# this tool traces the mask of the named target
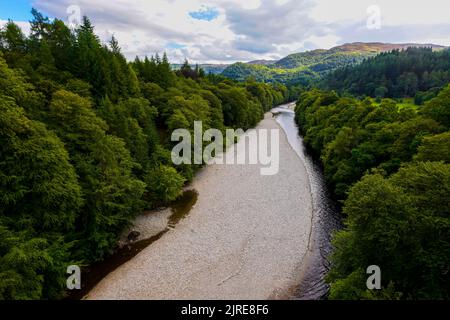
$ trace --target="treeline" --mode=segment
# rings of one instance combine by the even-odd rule
[[[408,97],[412,98],[417,97],[416,103],[419,104],[436,96],[437,92],[450,82],[450,50],[447,49],[434,52],[432,48],[409,48],[405,50],[396,50],[386,53],[382,53],[374,58],[370,58],[358,65],[349,66],[337,70],[326,76],[321,85],[326,89],[330,89],[356,96],[362,97],[367,96],[381,98],[403,98]]]
[[[94,28],[87,17],[77,30],[70,30],[60,19],[50,20],[34,10],[30,36],[25,36],[17,25],[10,21],[0,31],[0,299],[55,299],[64,295],[67,265],[85,265],[102,259],[113,251],[121,233],[131,220],[144,209],[163,205],[177,198],[186,182],[191,180],[198,168],[190,165],[174,166],[171,160],[172,144],[169,140],[173,129],[193,127],[193,121],[203,121],[203,129],[249,128],[255,126],[272,106],[289,100],[289,90],[282,85],[272,86],[253,82],[238,84],[220,77],[207,76],[199,69],[192,69],[187,63],[177,75],[172,71],[166,56],[127,62],[115,38],[104,45],[94,33]]]
[[[348,44],[333,48],[329,50],[316,50],[292,54],[276,62],[266,64],[244,63],[236,63],[229,66],[224,70],[222,74],[232,79],[240,81],[245,81],[250,77],[262,82],[271,83],[280,83],[287,84],[291,86],[308,87],[320,81],[324,76],[332,71],[344,66],[358,64],[364,61],[364,59],[374,56],[376,52],[380,52],[388,46],[383,44],[368,44],[359,43],[355,44]]]
[[[364,100],[339,96],[334,92],[314,90],[302,94],[296,109],[296,118],[308,146],[321,159],[327,180],[338,199],[342,201],[346,228],[336,234],[333,242],[335,249],[331,259],[333,266],[326,279],[331,285],[330,299],[450,299],[450,86],[446,86],[438,95],[417,109],[413,107],[399,108],[393,100],[385,99],[379,104],[368,98]],[[366,270],[371,264],[381,267],[382,290],[369,291],[366,286],[367,275]],[[409,55],[397,52],[393,55]]]
[[[308,66],[303,66],[293,69],[289,69],[274,65],[265,65],[251,64],[238,62],[227,67],[221,74],[236,81],[246,81],[249,79],[255,79],[255,81],[267,83],[281,83],[287,85],[291,88],[303,88],[309,86],[311,83],[320,79],[320,75],[307,67]]]

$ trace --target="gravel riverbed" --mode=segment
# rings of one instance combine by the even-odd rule
[[[108,275],[88,294],[87,299],[173,299],[177,300],[188,299],[286,299],[301,279],[303,266],[310,242],[313,209],[310,185],[304,163],[290,146],[285,134],[270,113],[255,129],[280,129],[280,169],[278,174],[271,176],[260,175],[261,165],[207,165],[196,177],[190,188],[198,190],[198,200],[187,217],[180,222],[160,239],[145,249],[137,256]],[[237,150],[245,143],[245,139],[240,140]]]

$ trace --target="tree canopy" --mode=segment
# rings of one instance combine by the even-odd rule
[[[366,60],[358,65],[351,65],[334,71],[326,76],[321,85],[323,88],[336,90],[342,93],[348,93],[355,96],[368,96],[382,98],[393,98],[416,97],[416,101],[422,103],[424,99],[429,100],[441,88],[450,82],[450,50],[446,49],[436,51],[431,48],[411,48],[404,50],[395,50],[381,54]]]
[[[139,58],[132,62],[127,61],[116,38],[112,37],[108,44],[101,42],[91,21],[85,16],[79,28],[71,30],[60,19],[51,20],[33,9],[30,35],[26,36],[14,22],[9,21],[0,31],[0,184],[2,191],[0,198],[0,299],[54,299],[64,296],[66,267],[72,264],[86,265],[103,259],[115,250],[120,235],[136,215],[147,209],[165,205],[178,198],[185,183],[191,180],[199,166],[189,165],[176,166],[171,162],[170,154],[173,144],[169,139],[173,130],[181,128],[193,129],[194,121],[202,121],[205,129],[250,128],[262,119],[263,112],[290,98],[286,87],[252,83],[247,85],[206,74],[200,67],[191,67],[187,61],[179,72],[172,71],[167,55]]]
[[[341,200],[346,227],[334,236],[333,244],[335,248],[331,258],[332,266],[326,280],[331,284],[330,299],[448,299],[450,295],[450,283],[448,275],[450,256],[450,196],[449,127],[447,111],[448,97],[450,86],[446,86],[437,96],[420,107],[402,107],[393,100],[387,98],[378,103],[370,97],[363,100],[340,96],[335,92],[312,90],[302,94],[296,108],[296,119],[306,143],[315,155],[320,157],[328,184],[332,188],[337,199]],[[381,267],[382,290],[369,291],[366,286],[367,275],[366,270],[371,264]]]

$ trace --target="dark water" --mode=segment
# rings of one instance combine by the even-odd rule
[[[110,273],[133,258],[164,235],[170,228],[174,228],[178,222],[188,215],[190,211],[196,203],[198,198],[198,192],[194,190],[187,190],[175,201],[171,205],[173,213],[169,219],[169,224],[167,229],[151,238],[135,242],[121,248],[119,248],[110,256],[104,260],[89,266],[82,269],[82,286],[81,290],[75,290],[70,292],[67,299],[72,300],[80,300],[85,296],[103,279]]]
[[[198,199],[198,192],[194,190],[186,190],[183,194],[178,200],[171,205],[173,213],[169,219],[169,227],[174,228],[183,218],[187,216],[190,211],[196,203]]]
[[[314,212],[312,234],[310,249],[307,259],[305,272],[302,280],[297,289],[293,299],[310,300],[325,299],[330,289],[323,279],[329,270],[329,263],[328,258],[332,250],[331,239],[333,232],[339,230],[342,226],[340,217],[336,203],[332,199],[331,194],[328,190],[326,185],[321,167],[308,153],[303,140],[299,133],[299,129],[295,122],[295,113],[286,105],[273,109],[272,112],[276,114],[276,119],[287,135],[289,143],[304,163],[306,167],[310,182],[313,201],[313,208]]]

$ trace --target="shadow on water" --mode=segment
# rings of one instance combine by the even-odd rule
[[[169,219],[169,227],[175,227],[183,218],[187,216],[190,211],[196,203],[198,199],[198,192],[195,190],[188,190],[183,193],[183,195],[171,206],[173,213]]]
[[[321,166],[308,152],[305,146],[303,139],[299,134],[299,129],[295,122],[295,113],[286,106],[282,106],[272,110],[278,122],[287,135],[288,141],[305,165],[310,182],[313,201],[313,219],[311,239],[309,252],[306,258],[305,266],[301,283],[297,287],[293,299],[310,300],[315,300],[327,298],[329,288],[324,279],[330,268],[328,257],[332,251],[331,239],[334,232],[342,228],[342,224],[341,219],[337,205],[327,187]]]
[[[117,249],[113,254],[104,260],[93,264],[82,269],[82,286],[81,290],[75,290],[69,293],[67,297],[68,300],[79,300],[86,296],[96,285],[110,273],[139,254],[139,253],[158,240],[172,228],[174,228],[181,220],[187,216],[198,200],[198,192],[195,190],[187,190],[175,201],[170,206],[173,213],[169,219],[168,228],[160,233],[148,239],[134,242]]]

